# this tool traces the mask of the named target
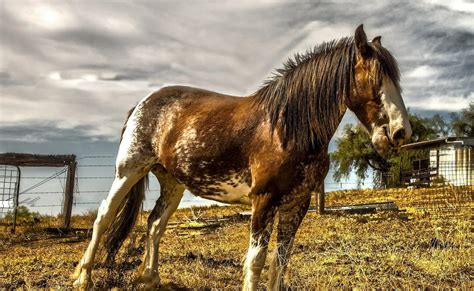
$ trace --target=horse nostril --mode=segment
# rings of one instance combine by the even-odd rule
[[[398,129],[393,135],[393,139],[394,141],[403,140],[405,139],[405,131],[402,127],[401,129]]]

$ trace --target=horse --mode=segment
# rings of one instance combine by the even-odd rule
[[[170,217],[177,208],[186,189],[198,196],[220,202],[251,204],[250,239],[244,267],[243,290],[255,290],[265,262],[274,221],[278,217],[276,228],[277,245],[269,268],[268,289],[277,290],[286,287],[283,276],[287,268],[295,235],[309,207],[312,193],[319,190],[329,169],[328,145],[347,109],[352,110],[370,134],[373,146],[382,156],[397,149],[412,135],[407,113],[401,94],[399,69],[396,60],[387,49],[382,46],[380,35],[369,42],[361,24],[352,36],[321,44],[303,54],[296,54],[254,93],[246,97],[230,96],[202,89],[182,86],[164,87],[141,100],[130,112],[123,128],[116,162],[115,177],[108,195],[100,206],[93,228],[92,238],[76,270],[74,286],[85,288],[92,286],[91,273],[95,255],[102,236],[107,235],[108,260],[112,261],[134,223],[144,196],[147,174],[152,171],[160,183],[161,193],[148,218],[146,247],[143,261],[138,270],[138,280],[148,288],[157,288],[160,284],[158,269],[159,243]]]

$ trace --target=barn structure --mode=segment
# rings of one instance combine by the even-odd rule
[[[402,149],[412,154],[406,155],[402,155],[402,158],[409,159],[409,161],[401,161],[399,165],[408,165],[408,169],[401,166],[400,171],[401,184],[411,188],[442,186],[472,186],[474,178],[474,137],[446,137],[432,140],[413,143],[402,146]]]

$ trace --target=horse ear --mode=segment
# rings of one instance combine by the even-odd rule
[[[374,43],[380,46],[382,45],[381,42],[381,36],[377,36],[373,38],[372,43]]]
[[[365,32],[363,28],[363,24],[362,24],[358,26],[355,32],[355,37],[354,37],[357,50],[359,51],[362,57],[364,57],[368,55],[369,51],[369,45],[367,41],[367,37]]]

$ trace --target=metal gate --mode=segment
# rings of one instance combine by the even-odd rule
[[[15,232],[17,211],[19,202],[19,192],[20,184],[21,172],[20,168],[16,166],[4,165],[0,165],[0,218],[7,220],[12,220],[12,226],[13,224],[12,232]]]

